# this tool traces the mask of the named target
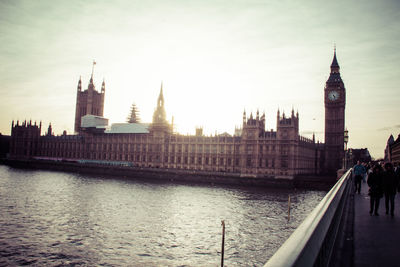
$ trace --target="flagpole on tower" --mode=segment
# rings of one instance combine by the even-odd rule
[[[93,60],[92,71],[92,76],[93,78],[94,68],[95,63],[96,64],[95,60]]]

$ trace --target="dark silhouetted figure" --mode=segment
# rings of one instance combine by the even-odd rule
[[[366,171],[365,167],[362,165],[360,161],[357,161],[357,163],[353,168],[353,172],[355,180],[355,192],[358,192],[360,195],[361,187],[361,182]]]
[[[392,163],[389,162],[384,165],[385,169],[383,177],[383,186],[385,198],[386,215],[387,214],[389,213],[389,207],[391,216],[394,216],[394,202],[398,184],[398,180],[395,174]]]
[[[397,180],[399,181],[397,191],[400,192],[400,168],[399,163],[395,163],[395,165],[394,169]]]
[[[375,216],[379,216],[378,212],[380,200],[383,196],[383,171],[380,165],[377,165],[373,167],[372,171],[373,172],[368,175],[368,178],[367,183],[370,188],[369,190],[370,200],[370,213],[372,216],[373,212]]]

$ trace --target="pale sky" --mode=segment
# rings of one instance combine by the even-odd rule
[[[151,122],[162,81],[168,121],[174,116],[177,132],[193,134],[196,126],[202,126],[206,135],[226,132],[233,134],[235,126],[241,126],[243,111],[256,113],[257,109],[266,113],[266,128],[276,130],[276,113],[278,108],[290,114],[292,107],[299,112],[301,135],[309,137],[315,132],[318,140],[324,141],[324,86],[330,72],[334,43],[337,48],[337,56],[346,90],[346,126],[350,132],[349,148],[368,148],[374,158],[382,157],[388,137],[393,134],[395,139],[400,132],[399,106],[400,58],[400,1],[374,0],[344,1],[272,1],[234,0],[218,1],[155,1],[105,1],[10,1],[0,0],[0,132],[9,136],[12,120],[42,121],[44,135],[50,121],[56,134],[62,134],[63,129],[72,134],[74,123],[77,85],[80,75],[85,90],[90,78],[93,59],[97,62],[94,71],[94,80],[98,90],[105,78],[106,91],[104,116],[110,119],[110,123],[125,122],[133,102],[137,105],[143,122]]]

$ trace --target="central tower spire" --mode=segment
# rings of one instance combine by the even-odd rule
[[[158,97],[156,109],[153,115],[153,123],[165,123],[166,121],[166,114],[164,106],[163,87],[163,83],[161,83],[161,85],[160,92]]]
[[[164,108],[164,104],[163,89],[163,82],[161,82],[160,94],[159,95],[157,103],[157,106],[160,107]]]
[[[157,105],[155,110],[153,114],[153,120],[151,125],[149,129],[152,134],[157,138],[161,138],[167,134],[170,134],[172,131],[172,126],[167,122],[166,117],[166,112],[164,106],[163,85],[161,82],[161,86],[159,95],[157,101]],[[162,155],[161,158],[163,157]]]

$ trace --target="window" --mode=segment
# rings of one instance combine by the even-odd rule
[[[286,160],[282,160],[281,163],[281,167],[284,168],[288,168],[288,161]]]
[[[252,167],[252,161],[251,157],[248,157],[247,160],[247,167]]]
[[[253,146],[252,145],[248,145],[246,146],[247,154],[252,154],[253,152]]]

